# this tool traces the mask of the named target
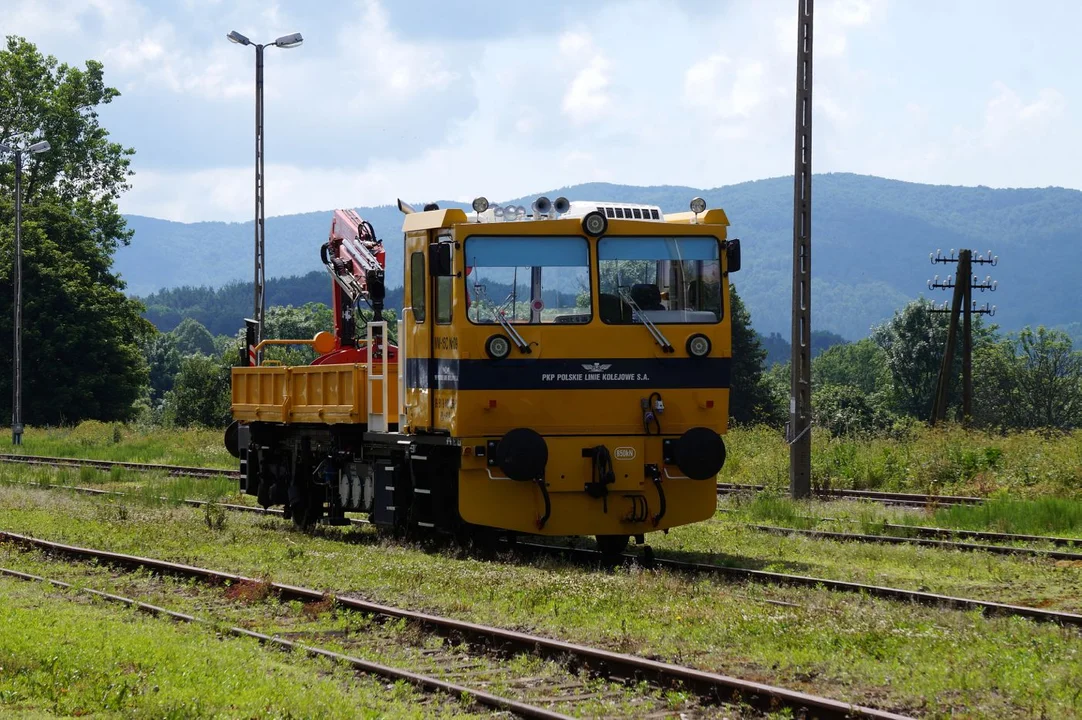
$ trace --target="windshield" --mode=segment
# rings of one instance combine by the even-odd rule
[[[589,252],[587,242],[583,237],[551,236],[476,236],[467,238],[465,245],[467,316],[473,323],[498,323],[499,319],[518,324],[560,323],[581,324],[589,322],[591,315]]]
[[[642,321],[638,314],[655,324],[678,323],[716,323],[722,318],[719,243],[714,237],[606,237],[598,242],[599,276],[599,315],[604,322],[611,324],[628,324]]]

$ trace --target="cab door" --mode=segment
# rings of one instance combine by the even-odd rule
[[[432,424],[432,376],[431,360],[433,319],[429,316],[430,280],[427,255],[429,233],[425,231],[412,231],[407,234],[405,243],[406,253],[405,261],[406,265],[403,314],[400,332],[405,341],[405,401],[407,422],[413,430],[429,430]]]

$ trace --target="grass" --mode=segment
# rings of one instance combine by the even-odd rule
[[[713,577],[629,568],[605,572],[549,558],[480,560],[451,549],[432,551],[384,541],[366,529],[329,529],[310,535],[292,531],[287,521],[230,514],[219,528],[206,523],[199,509],[129,502],[121,513],[113,500],[10,487],[0,489],[2,527],[60,541],[144,554],[358,595],[375,600],[602,646],[927,717],[1082,717],[1082,666],[1078,631],[1012,618],[988,618],[972,613],[925,607],[821,590],[729,583]],[[713,559],[739,565],[875,581],[1077,609],[1082,592],[1080,570],[1036,561],[906,547],[858,546],[757,533],[718,520],[650,538],[661,550],[691,554],[713,551]]]
[[[887,524],[933,526],[952,529],[1068,537],[1078,537],[1082,546],[1082,499],[1043,497],[1018,500],[1000,496],[994,497],[979,505],[943,506],[922,510],[886,506],[873,502],[829,501],[797,501],[766,491],[749,497],[737,495],[721,498],[718,505],[731,519],[759,523],[769,523],[800,529],[829,529],[851,532],[858,531],[870,533],[905,533],[895,528],[888,528]]]
[[[211,628],[176,624],[35,583],[0,577],[0,690],[0,711],[6,717],[147,717],[180,719],[230,717],[263,718],[413,718],[467,716],[467,710],[448,701],[426,704],[410,687],[398,683],[388,690],[380,680],[360,676],[328,662],[266,650],[253,641],[220,636]]]
[[[1082,498],[1082,431],[1058,434],[1024,432],[1002,435],[950,426],[931,429],[916,425],[889,438],[867,439],[836,439],[822,432],[813,433],[813,482],[820,487],[871,489],[922,493],[995,495],[1002,492],[1015,499],[1053,496]],[[221,431],[200,429],[168,429],[87,421],[73,428],[27,429],[21,452],[31,454],[214,467],[235,469],[238,462],[225,451]],[[789,450],[778,430],[761,427],[734,427],[726,437],[728,457],[719,479],[726,482],[762,484],[781,489],[788,486]]]
[[[1049,534],[1082,535],[1082,500],[1046,497],[1023,501],[997,496],[978,506],[960,506],[940,508],[934,512],[935,524],[965,529],[987,529],[998,532],[1026,534]]]
[[[296,601],[282,601],[260,584],[212,587],[187,579],[166,578],[141,571],[126,573],[91,563],[66,563],[37,552],[22,552],[14,548],[0,548],[0,564],[26,572],[63,580],[79,587],[91,587],[205,618],[212,617],[221,626],[241,626],[254,631],[332,650],[370,661],[434,676],[582,717],[637,717],[660,710],[694,713],[695,717],[761,717],[735,706],[702,709],[695,698],[674,697],[657,689],[592,677],[588,671],[577,674],[556,663],[527,653],[505,658],[468,648],[399,620],[381,621],[372,616],[339,608],[329,600],[306,604]],[[549,703],[544,698],[562,695],[591,695],[574,700]],[[446,698],[444,712],[458,710],[457,700]]]
[[[85,421],[74,427],[40,428],[26,428],[21,447],[11,447],[3,452],[54,457],[74,457],[90,459],[212,467],[235,470],[239,462],[224,449],[223,431],[204,429],[175,429],[94,421]]]
[[[831,438],[822,432],[813,434],[812,476],[815,486],[909,492],[988,496],[1003,492],[1014,498],[1031,498],[1043,496],[1082,497],[1082,431],[1059,434],[1024,432],[1002,435],[950,426],[933,429],[917,426],[897,437],[859,440]],[[778,431],[764,427],[733,428],[725,438],[729,454],[718,479],[725,482],[763,484],[780,489],[788,487],[789,449]]]

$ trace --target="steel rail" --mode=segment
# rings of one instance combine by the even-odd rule
[[[865,499],[890,504],[927,505],[931,504],[946,505],[978,505],[984,502],[985,498],[972,496],[938,495],[848,489],[813,489],[813,495],[818,498]],[[718,482],[717,491],[719,495],[738,492],[759,492],[769,488],[763,485],[730,483]]]
[[[1082,627],[1082,614],[1045,610],[1039,607],[957,597],[938,593],[862,584],[853,581],[752,570],[748,568],[682,561],[656,557],[653,552],[645,563],[682,572],[709,573],[765,582],[776,585],[821,588],[843,592],[859,592],[880,598],[913,602],[928,605],[942,605],[962,610],[978,610],[986,614],[1015,616],[1067,626]],[[602,559],[602,553],[584,548],[573,548],[518,541],[514,547],[541,552],[572,555],[595,562]],[[188,499],[181,502],[191,507],[214,505],[232,511],[281,516],[282,511],[201,500]],[[114,491],[64,485],[44,485],[43,487],[74,489],[82,493],[124,496]],[[350,524],[357,525],[370,525],[367,520],[348,518]],[[624,553],[624,560],[640,561],[635,555]],[[11,534],[0,531],[0,539]],[[867,536],[878,538],[887,536]],[[791,528],[778,528],[787,531]]]
[[[790,528],[779,526],[752,524],[744,524],[748,528],[779,535],[795,534],[820,539],[854,542],[889,544],[905,544],[951,550],[978,551],[1002,555],[1025,555],[1060,560],[1082,561],[1082,553],[998,545],[992,545],[876,534],[864,534]]]
[[[964,538],[996,542],[1046,542],[1057,547],[1067,547],[1082,546],[1082,538],[1078,538],[980,531],[889,523],[881,523],[880,527],[905,533],[913,537],[940,538]],[[192,477],[204,477],[219,474],[228,477],[239,476],[239,472],[229,471],[216,471],[212,469],[176,466],[152,466],[106,461],[93,461],[71,458],[50,458],[37,456],[9,455],[0,455],[0,462],[22,462],[24,457],[35,461],[29,464],[50,464],[55,460],[66,466],[78,467],[80,463],[96,463],[103,468],[117,466],[140,470],[166,468],[176,476],[188,471],[195,473]],[[28,481],[21,484],[37,485],[52,488],[64,488],[91,494],[105,494],[126,495],[119,492],[73,486],[37,483]],[[763,490],[765,486],[753,485],[719,484],[719,493],[742,490]],[[266,510],[250,506],[226,505],[227,509],[268,514],[281,514],[280,511]],[[855,522],[844,518],[801,516],[802,519],[818,522],[830,521]],[[201,506],[204,501],[182,500],[185,504]]]
[[[65,544],[0,530],[0,540],[81,559],[104,561],[113,565],[221,583],[256,583],[266,586],[284,599],[320,601],[330,597],[340,607],[380,616],[406,620],[448,635],[464,637],[493,646],[511,648],[521,652],[535,652],[551,658],[572,657],[591,667],[602,668],[611,676],[651,680],[661,686],[681,685],[697,692],[701,697],[724,701],[737,697],[752,706],[770,711],[783,707],[812,712],[809,716],[825,719],[862,718],[879,718],[885,720],[902,720],[905,716],[874,708],[851,704],[802,692],[635,656],[529,634],[376,603],[349,596],[329,596],[321,591],[275,582],[265,582],[236,574],[149,558]]]
[[[58,467],[88,467],[105,470],[110,470],[115,467],[140,472],[158,471],[173,476],[202,478],[220,476],[231,478],[240,478],[240,472],[236,470],[145,463],[123,462],[119,461],[25,455],[19,454],[0,454],[0,462],[9,463]]]
[[[652,552],[646,562],[676,570],[734,575],[741,575],[749,579],[802,586],[825,587],[832,590],[861,592],[890,599],[908,600],[925,604],[942,604],[961,609],[977,609],[995,614],[1016,615],[1032,619],[1082,627],[1082,615],[1057,611],[915,591],[836,580],[721,566],[708,563],[692,563],[657,557]],[[747,525],[755,529],[822,536],[825,539],[873,538],[877,541],[887,537],[886,542],[914,542],[910,539],[876,535],[867,536],[821,531],[806,531],[780,527]],[[975,550],[987,550],[1004,554],[1010,550],[1042,553],[1051,558],[1073,560],[1082,559],[1082,555],[1032,549],[952,543],[934,543],[936,547],[948,546],[956,550],[958,545]],[[586,549],[540,543],[516,542],[515,547],[536,551],[561,554],[575,554],[595,560],[602,558],[600,553]],[[230,511],[276,516],[285,514],[281,510],[185,498],[181,503],[193,507],[216,505]],[[45,488],[66,489],[88,494],[126,496],[120,492],[74,486],[19,483]],[[348,518],[350,524],[360,526],[371,525],[367,519]],[[624,554],[625,560],[641,560],[634,555]],[[164,502],[170,499],[161,497]]]
[[[59,467],[89,467],[106,470],[116,467],[139,472],[162,472],[173,476],[202,478],[219,476],[240,479],[240,471],[213,468],[73,458],[40,456],[17,454],[0,454],[0,462]],[[823,498],[843,498],[866,499],[886,503],[914,505],[938,504],[943,505],[970,505],[984,503],[984,498],[968,496],[930,495],[863,490],[837,489],[823,490],[814,490],[815,496]],[[717,483],[718,495],[734,492],[761,491],[768,488],[763,485],[728,483]]]
[[[935,593],[872,585],[840,580],[751,569],[730,567],[707,563],[681,561],[654,556],[643,559],[631,554],[623,554],[623,559],[685,572],[717,575],[773,584],[826,589],[835,591],[860,593],[870,596],[934,606],[943,606],[963,610],[978,610],[991,615],[1016,616],[1042,622],[1049,622],[1067,626],[1082,627],[1082,614],[952,596]],[[583,548],[564,547],[538,543],[520,543],[516,546],[528,550],[560,555],[565,554],[596,562],[604,558],[600,552]]]
[[[91,596],[138,610],[156,617],[162,617],[181,622],[203,625],[236,637],[255,639],[262,644],[273,646],[292,652],[300,652],[313,657],[324,657],[363,673],[406,682],[427,692],[443,692],[469,702],[474,702],[498,710],[511,712],[521,717],[542,720],[571,720],[571,716],[543,708],[421,674],[365,660],[341,653],[237,627],[221,627],[208,620],[111,593],[75,586],[69,583],[11,569],[0,567],[0,575],[41,583]]]
[[[1058,547],[1082,547],[1082,538],[1076,538],[1023,534],[1004,533],[988,531],[978,531],[902,524],[884,523],[878,526],[890,530],[896,530],[913,534],[920,537],[941,538],[955,537],[989,541],[1012,542],[1046,542]]]

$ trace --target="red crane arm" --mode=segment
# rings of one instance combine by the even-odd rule
[[[362,219],[353,209],[337,209],[334,214],[328,241],[321,248],[321,258],[333,278],[333,307],[336,344],[338,348],[353,347],[355,323],[353,309],[357,302],[363,300],[371,305],[376,320],[382,320],[384,294],[385,252],[381,241],[377,239],[372,224]]]

